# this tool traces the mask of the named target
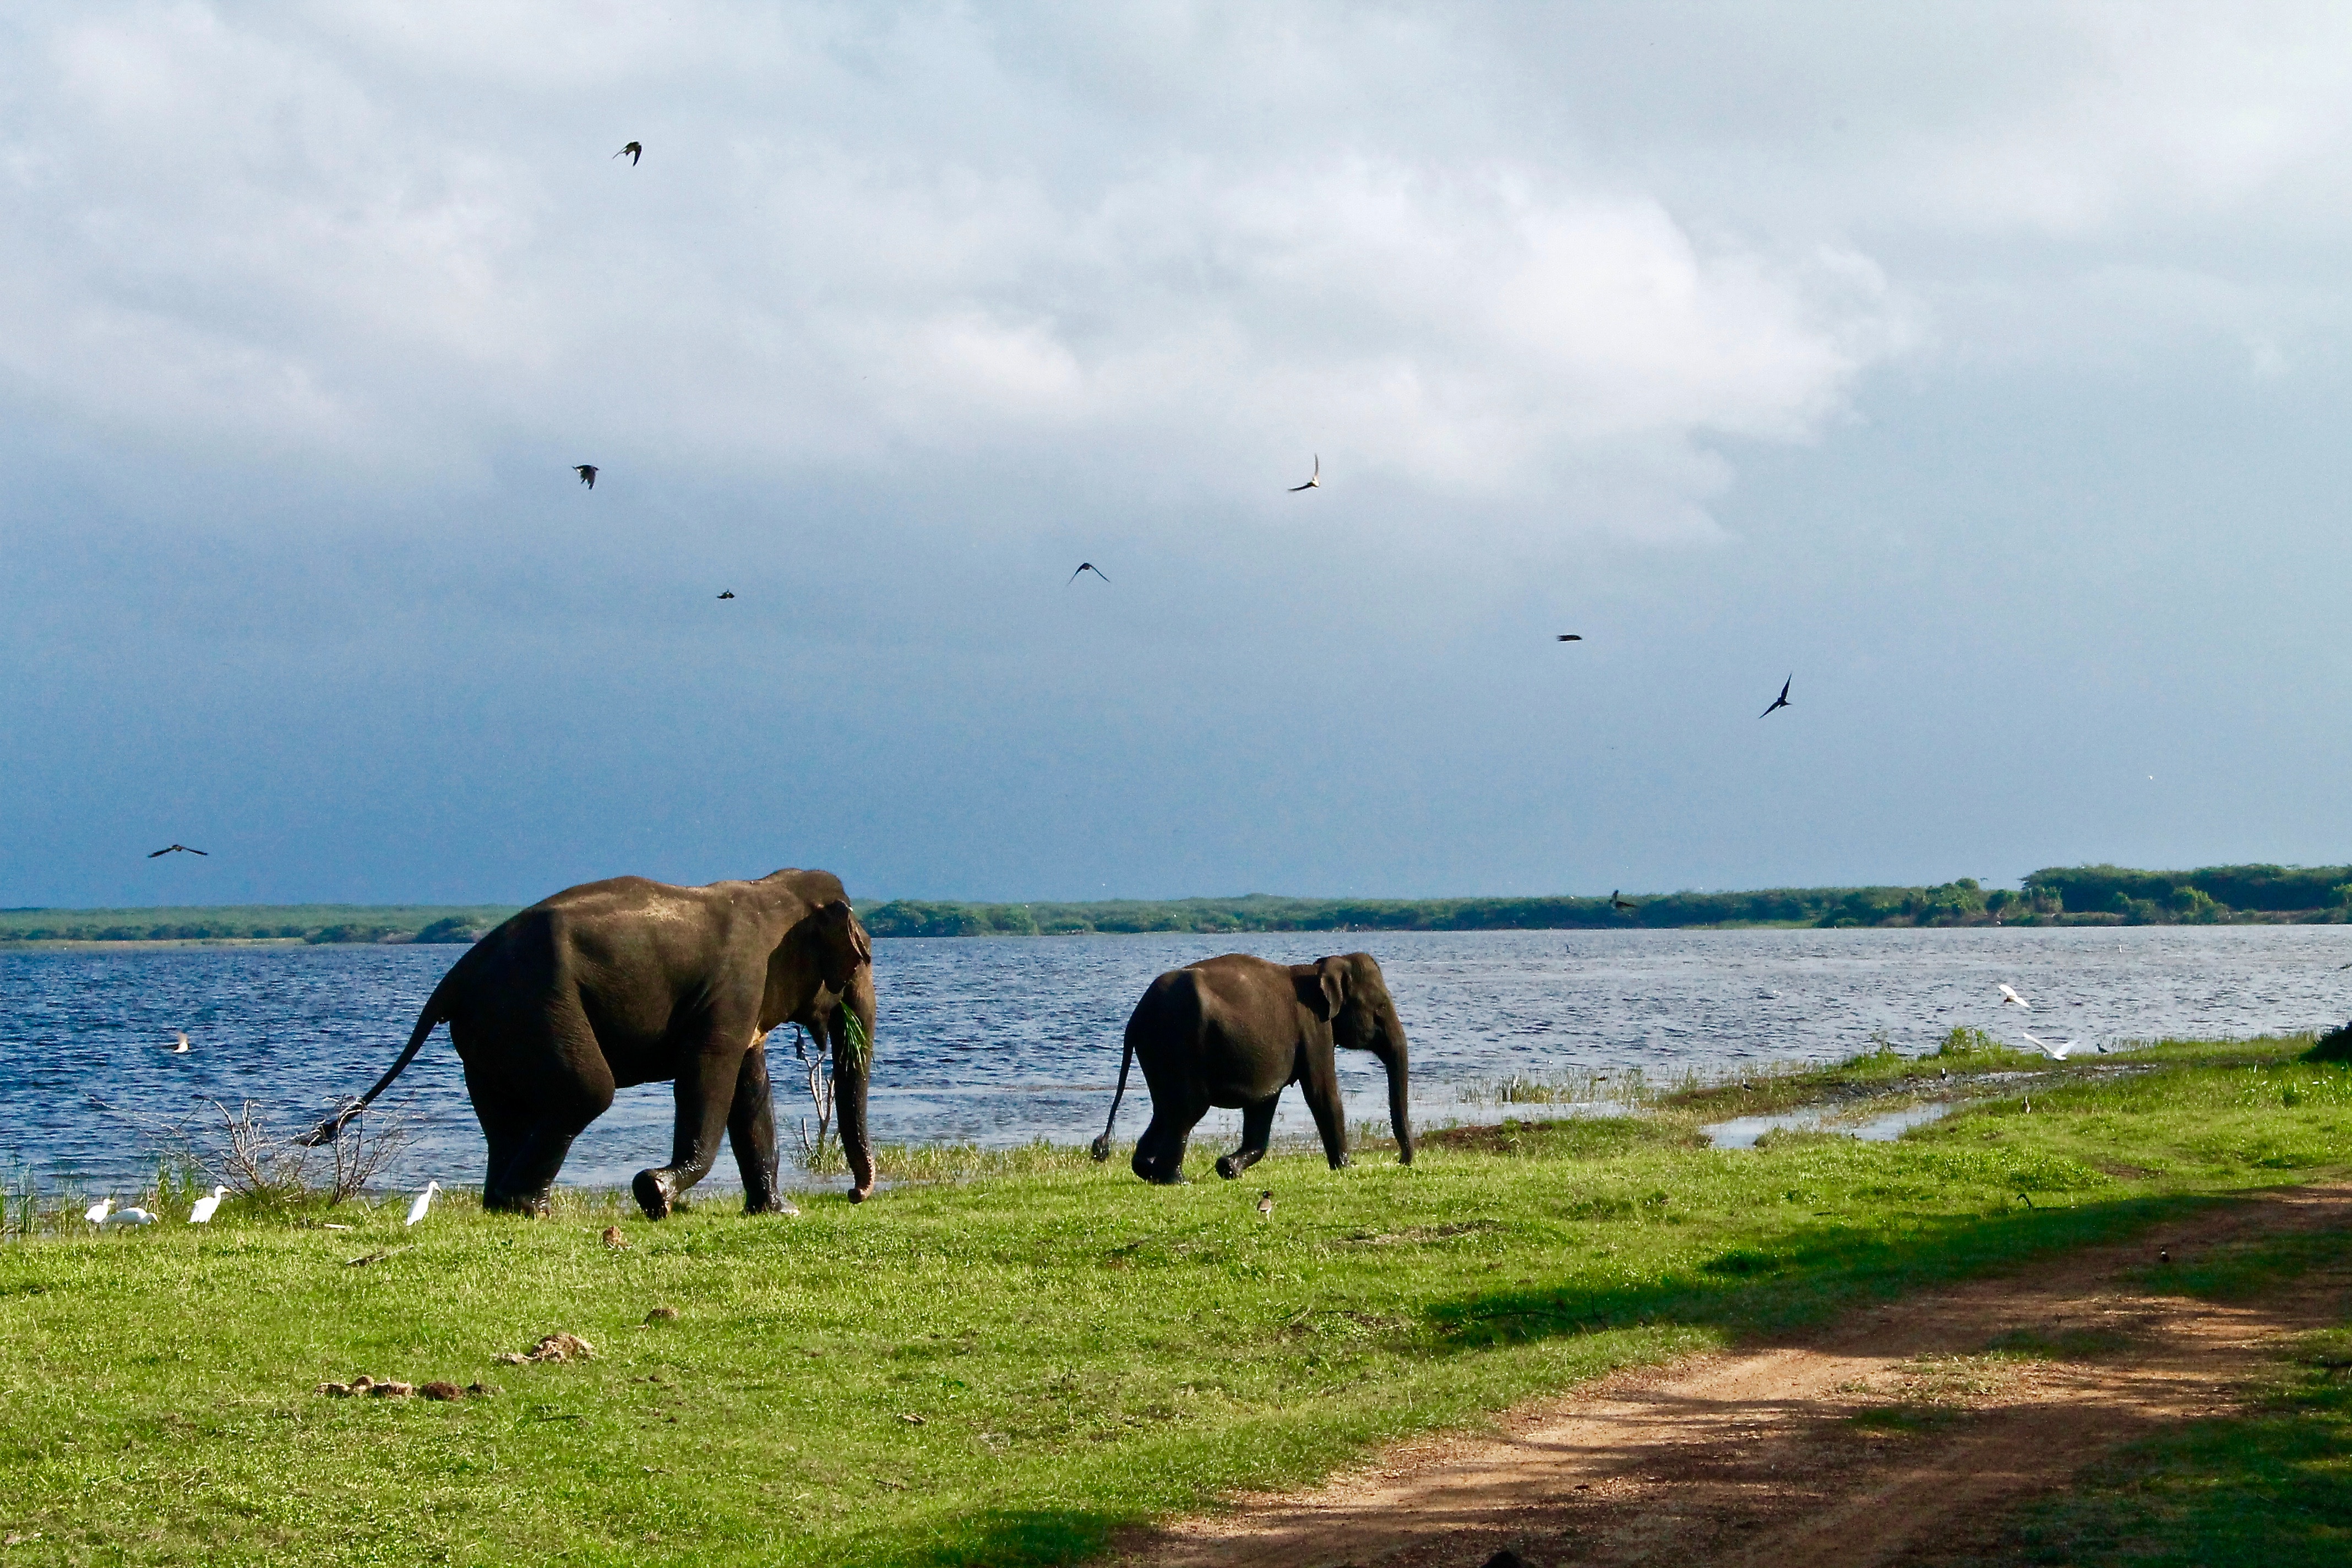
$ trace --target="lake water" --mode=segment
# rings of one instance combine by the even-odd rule
[[[1127,1016],[1149,980],[1170,966],[1238,948],[1288,963],[1360,946],[1381,960],[1411,1038],[1416,1121],[1492,1117],[1496,1108],[1463,1101],[1465,1087],[1517,1074],[1641,1068],[1652,1080],[1776,1060],[1833,1058],[1866,1048],[1876,1031],[1907,1052],[1928,1049],[1955,1025],[1979,1026],[2021,1046],[2021,1026],[2052,1040],[2241,1035],[2336,1024],[2352,1008],[2352,926],[2284,927],[1300,934],[877,941],[874,952],[881,1004],[871,1120],[880,1140],[1011,1144],[1035,1137],[1082,1142],[1101,1130]],[[143,1179],[153,1162],[133,1124],[93,1109],[92,1094],[137,1115],[176,1121],[203,1098],[258,1101],[273,1126],[299,1128],[387,1067],[456,946],[0,952],[0,1171],[99,1190]],[[437,1033],[392,1093],[408,1095],[419,1127],[401,1175],[478,1182],[481,1142],[446,1032]],[[575,1145],[564,1180],[614,1185],[667,1156],[672,1110],[667,1085],[631,1089]],[[1386,1121],[1379,1064],[1342,1053],[1351,1117]],[[770,1046],[782,1123],[803,1108],[785,1030]],[[1214,1112],[1195,1138],[1195,1156],[1238,1142],[1238,1113]],[[1124,1137],[1139,1133],[1150,1110],[1139,1071],[1119,1120]],[[1312,1131],[1295,1091],[1285,1097],[1281,1133]],[[2005,981],[2035,1005],[2031,1016],[2001,1004],[1996,984]],[[191,1052],[169,1052],[174,1029],[191,1036]],[[723,1153],[713,1182],[733,1182]]]

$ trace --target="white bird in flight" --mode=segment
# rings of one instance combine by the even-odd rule
[[[210,1195],[197,1199],[192,1206],[187,1223],[194,1225],[203,1225],[210,1223],[228,1189],[224,1185],[217,1185]]]
[[[413,1226],[424,1219],[428,1213],[434,1194],[440,1190],[436,1181],[428,1181],[427,1187],[418,1194],[408,1212],[404,1224],[409,1226]]]
[[[175,1031],[176,1044],[172,1047],[171,1054],[184,1054],[190,1050],[189,1037],[183,1031]]]
[[[83,1216],[89,1224],[97,1225],[104,1223],[112,1206],[113,1199],[110,1196],[87,1208]]]
[[[134,1206],[115,1211],[100,1222],[103,1226],[111,1227],[129,1226],[145,1226],[156,1223],[157,1216],[147,1211]]]
[[[2032,1010],[2031,1005],[2006,983],[1998,983],[1998,987],[2005,1002],[2016,1005],[2024,1010]]]
[[[2070,1052],[2083,1043],[2078,1039],[2071,1039],[2061,1042],[2046,1042],[2027,1032],[2021,1031],[2023,1038],[2053,1059],[2064,1060]],[[2104,1055],[2104,1047],[2094,1046],[2095,1049]]]

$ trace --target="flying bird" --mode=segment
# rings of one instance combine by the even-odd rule
[[[2046,1042],[2027,1032],[2021,1031],[2023,1038],[2048,1056],[2056,1060],[2064,1060],[2069,1053],[2082,1044],[2077,1038],[2060,1042]],[[2104,1055],[2104,1047],[2094,1047]]]
[[[1610,902],[1612,910],[1631,911],[1638,907],[1633,901],[1625,900],[1622,896],[1621,891],[1612,889]]]
[[[428,1181],[427,1186],[416,1197],[410,1207],[404,1222],[404,1226],[413,1226],[425,1217],[431,1205],[433,1195],[440,1190],[436,1181]]]
[[[148,1211],[134,1206],[115,1211],[99,1222],[104,1227],[142,1226],[155,1224],[157,1216]]]
[[[1293,494],[1309,489],[1320,487],[1319,475],[1319,453],[1314,457],[1314,466],[1309,480],[1299,486],[1288,488]]]
[[[110,1196],[86,1209],[83,1215],[86,1222],[93,1225],[103,1224],[112,1207],[113,1199]]]
[[[209,1224],[228,1190],[225,1185],[216,1185],[211,1194],[195,1200],[191,1208],[188,1223],[194,1225]]]
[[[582,483],[593,490],[599,469],[597,466],[590,464],[573,465]]]
[[[1775,700],[1759,718],[1767,717],[1770,712],[1781,708],[1791,706],[1789,698],[1789,692],[1793,678],[1791,673]]]
[[[1083,562],[1073,573],[1068,582],[1073,584],[1077,575],[1091,571],[1099,578],[1108,584],[1108,580],[1091,562]]]
[[[642,143],[635,141],[629,141],[619,152],[613,155],[615,159],[626,155],[632,163],[633,167],[636,167],[643,153]]]
[[[1270,1218],[1274,1206],[1274,1195],[1270,1188],[1262,1191],[1256,1205],[1256,1208],[1261,1216]]]
[[[183,1031],[175,1031],[176,1044],[171,1049],[170,1054],[186,1054],[190,1049],[189,1037]]]
[[[722,592],[716,597],[720,600],[733,600],[737,595],[730,590]]]
[[[1557,637],[1557,640],[1563,643],[1585,640],[1580,634],[1561,634]]]
[[[207,857],[208,852],[198,849],[175,842],[163,848],[150,853],[146,858],[153,858],[175,852],[181,852]]]
[[[2021,996],[2006,983],[1996,983],[2005,1003],[2012,1004],[2025,1010],[2032,1010],[2031,1005]]]

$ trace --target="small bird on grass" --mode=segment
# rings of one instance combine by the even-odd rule
[[[2031,1005],[2027,1002],[2006,983],[1996,983],[2005,1003],[2012,1004],[2025,1010],[2032,1010]]]
[[[1793,679],[1792,672],[1790,677],[1784,680],[1784,685],[1777,698],[1759,718],[1768,717],[1772,711],[1793,705],[1790,702],[1789,693]]]
[[[428,1181],[427,1187],[418,1194],[409,1209],[404,1225],[413,1226],[424,1219],[429,1211],[434,1194],[439,1191],[436,1181]]]
[[[642,155],[643,148],[641,142],[633,140],[625,143],[624,147],[613,156],[616,159],[623,156],[628,157],[634,167],[637,166]]]
[[[225,1185],[216,1185],[211,1194],[195,1200],[191,1208],[187,1223],[194,1225],[205,1225],[210,1223],[228,1190]]]
[[[599,469],[595,464],[575,464],[574,469],[583,484],[593,490]]]
[[[1270,1218],[1274,1208],[1274,1195],[1270,1188],[1261,1191],[1256,1205],[1257,1212],[1265,1218]]]
[[[176,1043],[171,1049],[171,1054],[186,1054],[190,1049],[189,1037],[183,1031],[175,1031]]]
[[[2168,1265],[2171,1260],[2168,1249],[2160,1247],[2158,1252],[2158,1262]]]
[[[624,1234],[621,1226],[615,1223],[605,1227],[602,1236],[603,1243],[608,1247],[617,1249],[626,1249],[630,1245]]]
[[[200,856],[209,856],[207,852],[175,842],[163,848],[150,853],[146,858],[152,858],[176,852],[186,853]]]
[[[1084,573],[1092,572],[1108,584],[1109,579],[1090,562],[1082,562],[1071,575],[1067,583],[1074,583],[1076,576]]]
[[[1315,488],[1320,488],[1319,474],[1319,453],[1314,456],[1313,470],[1309,479],[1300,486],[1289,488],[1291,494]]]

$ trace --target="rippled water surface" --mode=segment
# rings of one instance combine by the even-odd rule
[[[1639,1068],[1654,1079],[1768,1059],[1832,1058],[1864,1048],[1876,1030],[1906,1050],[1927,1049],[1955,1024],[1980,1026],[2021,1045],[2021,1026],[2048,1038],[2233,1035],[2314,1027],[2352,1010],[2352,926],[1940,931],[1392,933],[878,941],[874,947],[881,1007],[872,1120],[881,1140],[1013,1143],[1037,1136],[1078,1142],[1099,1131],[1118,1064],[1121,1026],[1144,985],[1161,970],[1236,947],[1290,963],[1359,945],[1381,962],[1411,1037],[1417,1117],[1462,1116],[1461,1087],[1513,1074]],[[370,1082],[396,1054],[423,1002],[458,947],[332,947],[0,952],[0,1162],[47,1181],[96,1186],[143,1178],[152,1163],[133,1125],[93,1108],[92,1094],[137,1115],[177,1120],[196,1099],[255,1100],[289,1129]],[[445,1032],[436,1035],[393,1092],[409,1092],[420,1131],[404,1174],[478,1182],[480,1141]],[[614,1184],[667,1156],[672,1110],[667,1086],[631,1089],[576,1144],[563,1179],[580,1184]],[[1378,1063],[1342,1053],[1352,1116],[1386,1119]],[[784,1121],[797,1110],[789,1044],[771,1046]],[[1195,1148],[1235,1142],[1238,1115],[1214,1112]],[[1139,1073],[1119,1123],[1131,1138],[1149,1117]],[[1295,1092],[1285,1097],[1283,1131],[1309,1128]],[[2030,1016],[1998,1001],[2003,980],[2036,1005]],[[190,1034],[191,1052],[170,1054],[173,1030]]]

